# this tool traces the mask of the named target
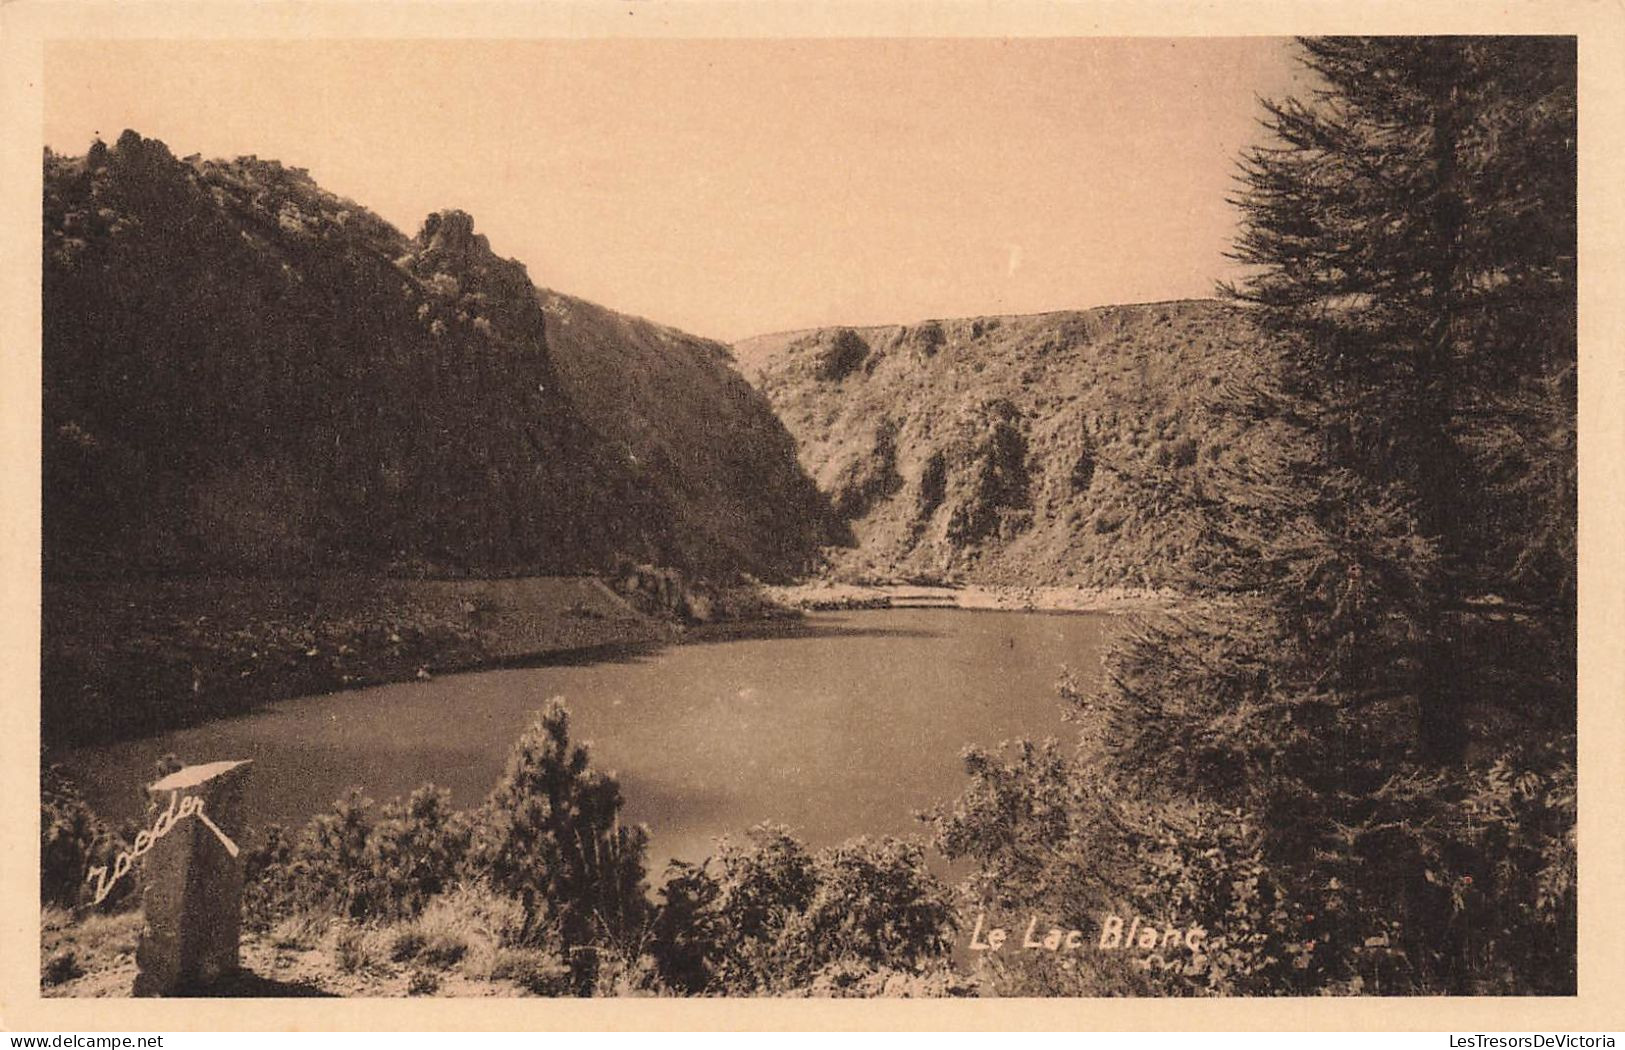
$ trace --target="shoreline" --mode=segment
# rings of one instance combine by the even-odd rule
[[[213,577],[146,580],[46,580],[42,582],[41,734],[48,750],[136,738],[253,711],[278,701],[613,646],[670,642],[683,631],[675,617],[640,610],[596,577],[554,577],[454,580],[376,578],[270,579]]]
[[[1097,588],[1065,586],[850,584],[827,581],[811,581],[800,584],[764,587],[764,593],[775,602],[802,612],[878,609],[944,609],[1046,613],[1097,613],[1168,612],[1187,598],[1172,590],[1130,587]]]
[[[338,577],[300,580],[210,577],[149,580],[45,580],[42,589],[41,729],[47,751],[138,738],[254,711],[278,701],[450,674],[588,660],[608,652],[773,636],[805,630],[804,613],[873,610],[935,609],[1059,614],[1167,612],[1180,598],[1172,592],[1133,588],[859,585],[818,580],[725,592],[706,602],[699,621],[644,595],[622,594],[598,577],[522,577],[495,579],[423,580]]]

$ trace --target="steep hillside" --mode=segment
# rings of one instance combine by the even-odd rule
[[[835,555],[837,575],[852,579],[945,578],[990,583],[1174,586],[1202,570],[1211,545],[1199,542],[1201,526],[1158,493],[1200,484],[1211,472],[1250,454],[1244,425],[1213,409],[1251,364],[1252,335],[1244,312],[1213,301],[1181,301],[1028,316],[931,321],[911,326],[824,329],[756,337],[735,346],[736,356],[769,398],[798,443],[803,463],[850,529],[854,546]]]
[[[563,390],[633,477],[636,484],[671,510],[673,550],[679,563],[736,565],[759,576],[776,576],[801,565],[826,537],[829,509],[810,478],[797,464],[794,441],[761,394],[736,370],[727,346],[551,291],[541,293],[554,369]]]
[[[229,161],[177,160],[163,144],[127,131],[111,149],[98,142],[85,158],[46,157],[44,275],[44,469],[46,566],[52,573],[402,571],[498,573],[588,571],[628,557],[706,572],[781,576],[798,570],[818,546],[818,495],[794,462],[787,436],[717,346],[535,289],[522,264],[497,257],[464,212],[433,213],[411,239],[354,203],[324,192],[301,170],[250,157]]]

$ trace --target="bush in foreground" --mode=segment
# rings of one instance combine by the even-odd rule
[[[725,841],[719,853],[701,865],[676,864],[669,870],[649,944],[662,983],[685,994],[843,994],[843,990],[888,981],[948,987],[949,939],[957,925],[947,892],[926,870],[920,845],[891,838],[874,841],[862,838],[812,854],[783,828],[766,823],[751,830],[743,843]]]

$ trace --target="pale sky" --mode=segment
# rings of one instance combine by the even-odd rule
[[[1239,151],[1259,137],[1257,99],[1301,89],[1287,42],[1279,39],[1139,39],[1034,40],[713,40],[346,42],[103,41],[54,44],[47,53],[45,143],[60,152],[83,153],[96,132],[111,143],[126,126],[166,142],[177,156],[255,154],[307,169],[322,186],[367,206],[411,236],[430,210],[463,208],[500,254],[524,261],[536,283],[717,339],[825,324],[874,324],[1211,295],[1215,280],[1233,272],[1222,255],[1234,235],[1236,212],[1226,203]]]

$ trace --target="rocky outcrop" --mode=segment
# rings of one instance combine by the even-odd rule
[[[871,438],[853,443],[849,454],[824,464],[820,474],[835,514],[842,520],[860,518],[879,502],[893,495],[902,488],[904,481],[897,468],[897,441],[898,425],[890,419],[884,419],[875,426]]]
[[[517,261],[496,256],[484,235],[475,233],[473,218],[461,210],[430,213],[408,251],[396,263],[415,276],[431,294],[431,299],[418,307],[427,316],[438,313],[440,321],[452,320],[443,314],[452,313],[458,323],[471,325],[485,336],[497,331],[512,333],[529,345],[546,346],[545,320],[525,266]]]
[[[785,333],[742,341],[734,350],[797,439],[802,460],[850,532],[851,545],[833,554],[835,576],[860,580],[952,579],[998,584],[1176,585],[1203,571],[1215,545],[1202,542],[1203,521],[1166,498],[1169,487],[1196,492],[1212,473],[1245,465],[1257,439],[1246,422],[1224,411],[1225,390],[1256,366],[1256,338],[1243,311],[1210,300],[1114,307],[1044,315],[934,320],[906,326]]]

